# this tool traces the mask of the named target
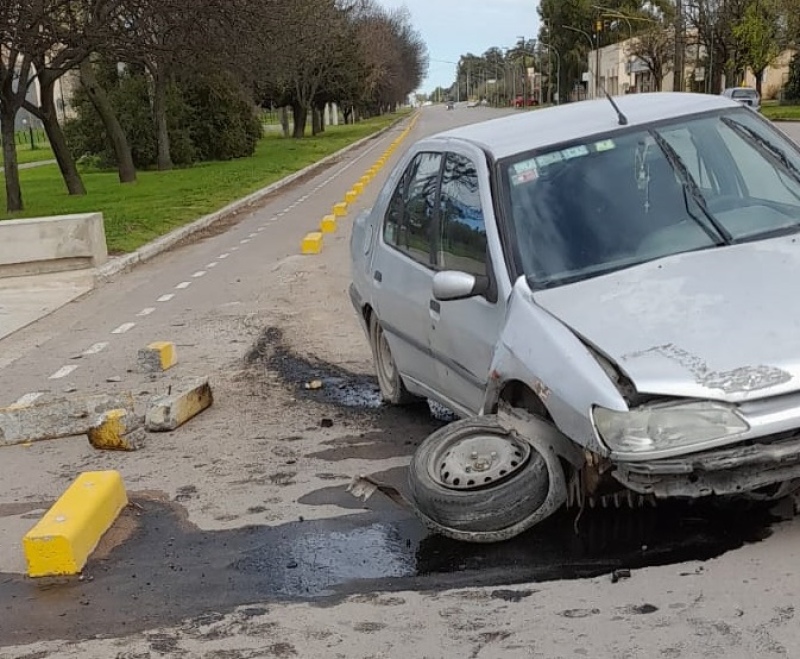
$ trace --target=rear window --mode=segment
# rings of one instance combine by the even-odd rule
[[[732,96],[737,99],[740,98],[744,98],[748,99],[753,98],[757,98],[757,93],[755,90],[743,89],[741,90],[734,90]]]

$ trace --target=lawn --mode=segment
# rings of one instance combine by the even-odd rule
[[[123,186],[119,184],[116,172],[84,172],[83,178],[88,194],[84,197],[69,197],[66,192],[58,169],[54,164],[20,171],[25,210],[12,217],[34,217],[95,211],[103,211],[109,251],[113,253],[131,252],[157,237],[303,168],[342,148],[387,126],[403,115],[399,113],[363,121],[355,125],[329,127],[323,135],[296,140],[269,134],[261,140],[253,157],[231,161],[206,163],[167,172],[139,172],[137,183]],[[0,200],[5,208],[5,192],[0,190]],[[0,219],[9,219],[9,215],[3,212]]]
[[[774,121],[800,121],[800,105],[780,105],[775,102],[765,102],[762,106],[762,114],[767,118]]]
[[[54,159],[54,155],[49,145],[47,144],[39,144],[35,150],[30,149],[30,146],[17,146],[17,152],[18,164],[23,164]],[[2,153],[0,150],[0,164],[3,163]]]

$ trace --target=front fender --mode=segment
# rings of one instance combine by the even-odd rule
[[[514,286],[509,300],[504,326],[495,351],[483,409],[487,411],[495,409],[506,384],[516,381],[524,383],[540,398],[560,431],[578,444],[601,455],[607,455],[609,450],[597,440],[591,417],[591,409],[596,404],[610,409],[624,411],[628,409],[626,402],[592,354],[568,327],[536,304],[525,280],[522,276]]]

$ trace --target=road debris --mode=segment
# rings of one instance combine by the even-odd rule
[[[173,431],[212,405],[213,401],[213,395],[207,376],[190,380],[176,387],[170,386],[168,395],[157,397],[150,401],[146,414],[145,423],[146,429],[151,432]]]

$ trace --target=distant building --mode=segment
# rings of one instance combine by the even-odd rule
[[[635,39],[630,39],[590,52],[588,60],[588,71],[584,74],[585,92],[590,99],[602,93],[603,88],[611,94],[640,93],[656,91],[673,91],[674,87],[673,65],[671,61],[665,62],[661,83],[659,87],[647,62],[631,54],[635,49]],[[705,48],[699,44],[687,45],[684,74],[685,90],[719,93],[727,86],[724,74],[719,89],[711,89],[702,63],[706,60]],[[795,51],[786,50],[765,71],[762,77],[762,95],[766,98],[775,98],[788,79],[789,63]],[[756,87],[756,78],[749,70],[745,77],[744,86]],[[599,78],[600,89],[595,89]]]

